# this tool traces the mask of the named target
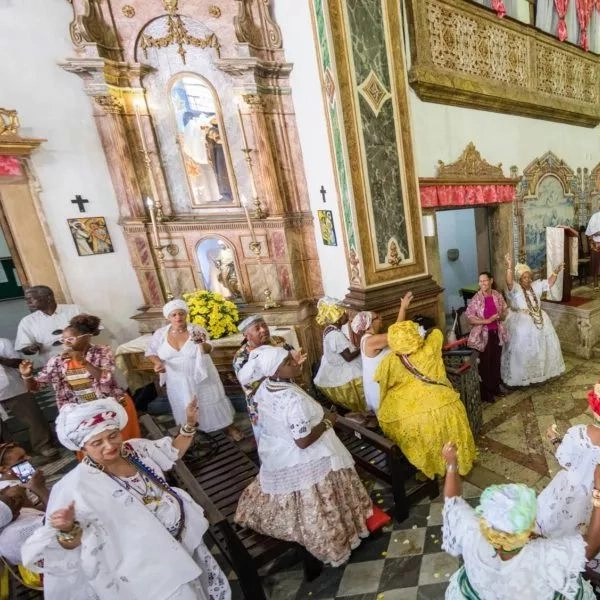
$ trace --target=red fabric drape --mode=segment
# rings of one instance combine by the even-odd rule
[[[557,36],[560,41],[565,41],[567,38],[567,29],[565,19],[568,7],[569,0],[554,0],[555,5],[559,19],[557,32]]]
[[[501,18],[506,15],[506,9],[503,0],[492,0],[491,7],[492,5],[492,9],[496,11],[498,17]]]
[[[589,44],[587,32],[592,12],[595,7],[598,8],[598,4],[597,0],[575,0],[576,4],[576,9],[580,30],[580,38],[579,43],[582,48],[587,51],[589,50]]]
[[[514,201],[515,197],[515,186],[510,184],[504,185],[491,185],[444,185],[422,186],[420,189],[421,207],[425,208],[478,205],[488,204],[505,203]]]
[[[21,165],[19,159],[15,157],[11,156],[0,156],[0,176],[17,176],[21,174]]]

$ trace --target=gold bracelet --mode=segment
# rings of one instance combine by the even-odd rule
[[[66,532],[60,530],[56,537],[59,542],[68,543],[73,542],[82,532],[82,527],[78,521],[74,521],[73,525],[70,530]]]
[[[600,499],[592,498],[592,504],[593,508],[600,508]]]
[[[592,497],[600,500],[600,490],[596,488],[593,488],[592,493]]]
[[[457,470],[457,465],[455,464],[451,464],[447,463],[446,466],[446,471],[449,472],[456,472]]]
[[[327,430],[333,427],[332,423],[329,419],[325,418],[322,421],[322,422],[325,426],[326,431]]]

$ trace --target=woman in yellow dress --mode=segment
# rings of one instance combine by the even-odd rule
[[[415,321],[402,321],[391,325],[388,330],[388,342],[392,352],[384,358],[377,369],[374,378],[380,385],[381,402],[377,415],[379,423],[386,436],[395,441],[408,460],[428,478],[445,475],[445,463],[441,456],[441,449],[448,440],[455,442],[458,448],[458,470],[461,475],[466,475],[471,469],[476,453],[475,445],[465,409],[459,395],[452,387],[446,375],[441,353],[444,335],[436,328],[427,333]]]

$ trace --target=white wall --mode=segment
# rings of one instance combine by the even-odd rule
[[[349,284],[339,203],[323,101],[314,36],[310,11],[310,0],[273,0],[274,16],[282,31],[286,60],[294,64],[291,79],[292,92],[303,155],[311,206],[313,212],[317,245],[325,294],[341,298],[347,293]],[[316,211],[320,209],[331,210],[333,214],[338,244],[337,246],[326,246],[322,243]],[[322,184],[327,191],[327,202],[323,203],[321,194],[319,192]]]
[[[600,138],[597,128],[593,129],[510,115],[422,102],[411,89],[410,96],[417,170],[419,177],[436,176],[437,161],[452,162],[457,160],[468,143],[472,141],[485,159],[492,164],[502,163],[504,174],[508,177],[510,166],[517,165],[520,174],[529,163],[549,150],[565,161],[571,168],[595,166],[600,160]]]
[[[21,135],[48,139],[33,156],[33,165],[42,185],[41,202],[73,302],[102,318],[114,344],[136,335],[137,327],[130,317],[142,303],[142,297],[121,230],[117,223],[118,215],[117,202],[92,114],[90,101],[83,91],[83,84],[79,77],[62,70],[56,63],[74,54],[68,31],[72,15],[71,5],[63,0],[29,0],[25,2],[6,0],[0,3],[0,21],[2,28],[0,39],[0,82],[0,106],[18,111],[22,127]],[[67,218],[83,216],[70,201],[77,193],[90,200],[85,216],[104,216],[114,245],[115,254],[83,257],[78,256],[66,222]]]

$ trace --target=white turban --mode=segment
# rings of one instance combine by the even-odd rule
[[[531,269],[527,264],[523,263],[517,263],[514,268],[516,280],[519,281],[526,271],[531,273]]]
[[[189,309],[187,304],[184,300],[180,299],[175,299],[166,303],[163,307],[163,314],[166,320],[172,312],[176,310],[182,310],[188,313]]]
[[[247,386],[255,382],[271,376],[276,372],[279,367],[289,354],[289,351],[279,346],[263,345],[251,351],[247,362],[238,373],[238,379],[242,385]]]
[[[482,492],[480,499],[480,503],[476,510],[477,514],[485,520],[489,526],[496,530],[511,534],[519,534],[531,529],[535,519],[537,507],[536,494],[534,490],[522,484],[491,485]]]
[[[373,321],[374,315],[371,311],[361,311],[355,315],[351,323],[351,328],[354,333],[357,334],[364,332],[369,329]]]
[[[2,529],[13,521],[13,514],[11,508],[4,502],[0,500],[0,529]]]
[[[238,331],[245,334],[246,329],[248,329],[253,323],[257,322],[264,321],[264,317],[259,314],[255,314],[249,316],[239,323],[238,327]]]
[[[57,435],[60,441],[67,449],[75,451],[80,450],[91,437],[109,429],[115,429],[122,430],[127,423],[128,417],[124,408],[111,397],[79,404],[66,404],[60,410],[55,424]]]

